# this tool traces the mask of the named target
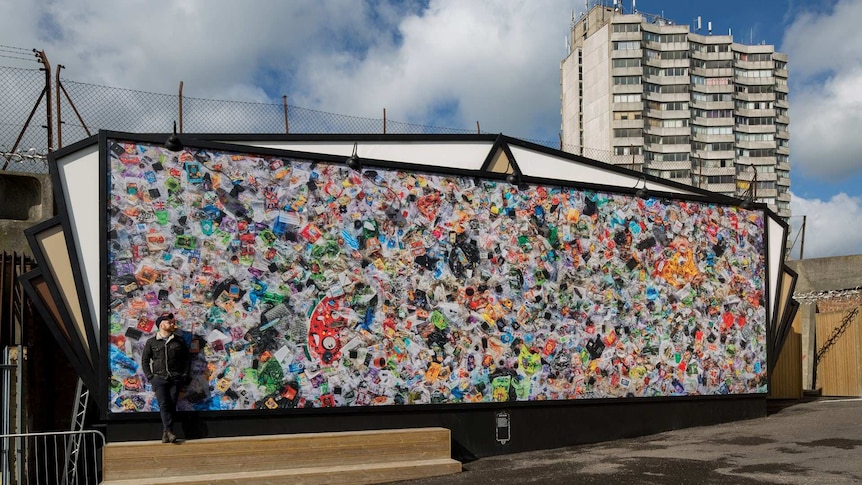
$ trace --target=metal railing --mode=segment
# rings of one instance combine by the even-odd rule
[[[44,484],[49,485],[97,484],[101,481],[102,450],[105,444],[105,437],[101,432],[94,430],[67,431],[0,435],[0,452],[3,458],[0,473],[0,484],[7,485]]]
[[[7,347],[2,350],[2,363],[0,363],[0,414],[0,435],[7,435],[13,431],[20,431],[22,410],[21,399],[22,383],[21,379],[22,369],[20,355],[21,347]],[[4,453],[0,454],[0,472],[10,467],[9,454],[5,453],[6,447]],[[3,275],[0,273],[0,288],[2,288]],[[1,480],[0,484],[8,484],[8,480]],[[19,355],[12,357],[16,350]]]

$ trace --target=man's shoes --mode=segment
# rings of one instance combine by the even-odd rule
[[[163,431],[162,439],[162,443],[167,443],[171,442],[169,440],[168,433],[167,431]]]
[[[167,439],[168,440],[165,442],[174,443],[177,441],[177,437],[173,432],[169,431],[165,431],[165,439]]]

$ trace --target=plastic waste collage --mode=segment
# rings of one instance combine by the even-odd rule
[[[341,164],[187,148],[177,154],[155,145],[110,140],[108,211],[110,413],[157,411],[156,399],[140,367],[140,351],[160,312],[174,311],[193,354],[192,380],[181,397],[180,410],[236,410],[366,406],[760,393],[766,390],[766,332],[764,235],[762,213],[712,204],[589,191],[561,186],[511,185],[503,181],[382,168],[352,170]]]

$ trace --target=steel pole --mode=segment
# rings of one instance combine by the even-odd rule
[[[49,152],[53,151],[53,127],[51,87],[51,68],[47,57],[44,51],[37,51],[37,57],[39,58],[39,62],[43,64],[45,73],[46,108],[47,149]]]
[[[55,75],[55,81],[56,91],[55,95],[56,101],[57,133],[57,147],[58,149],[62,148],[62,127],[61,104],[60,76],[60,72],[65,66],[58,64]]]

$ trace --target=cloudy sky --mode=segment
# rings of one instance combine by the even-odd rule
[[[559,63],[563,59],[571,16],[584,10],[584,0],[425,0],[309,0],[301,1],[257,0],[246,2],[219,0],[129,1],[93,0],[0,0],[0,66],[21,66],[20,61],[4,56],[19,47],[45,49],[52,63],[66,66],[62,76],[68,80],[173,95],[183,80],[185,96],[278,104],[285,94],[292,106],[368,118],[381,118],[384,107],[390,120],[471,130],[480,122],[482,130],[537,140],[557,140],[560,123]],[[690,24],[700,15],[704,31],[711,21],[715,35],[731,32],[739,42],[772,44],[790,57],[792,235],[796,237],[794,256],[798,258],[801,217],[806,215],[805,258],[862,253],[862,211],[862,31],[856,27],[862,16],[862,0],[637,0],[636,9]],[[624,8],[631,9],[633,0],[623,0]]]

